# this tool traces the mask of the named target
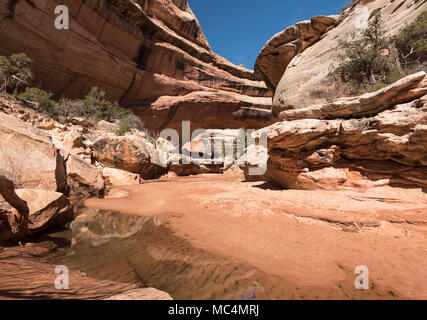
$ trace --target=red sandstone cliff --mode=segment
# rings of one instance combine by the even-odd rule
[[[37,77],[35,84],[53,93],[58,98],[62,96],[77,98],[84,96],[93,85],[105,89],[110,100],[118,100],[125,106],[131,107],[149,129],[180,128],[181,120],[192,120],[192,127],[219,128],[262,127],[269,116],[271,105],[271,94],[262,81],[258,81],[252,71],[235,65],[212,52],[198,21],[190,9],[186,0],[57,0],[0,0],[0,54],[5,55],[23,51],[35,61],[32,67]],[[56,6],[64,4],[69,8],[70,20],[70,30],[57,30],[54,26]]]

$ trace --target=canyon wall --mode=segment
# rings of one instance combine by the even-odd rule
[[[190,120],[193,128],[239,128],[244,126],[258,128],[265,126],[270,114],[271,104],[271,93],[263,81],[259,81],[253,71],[235,65],[212,52],[197,20],[185,0],[61,0],[0,0],[0,37],[2,41],[0,55],[24,52],[35,61],[31,67],[36,75],[35,85],[53,93],[56,98],[65,97],[80,98],[87,94],[92,86],[97,86],[107,91],[107,99],[120,101],[122,105],[132,108],[149,129],[180,128],[182,120]],[[69,8],[70,30],[58,30],[54,27],[55,9],[57,5],[65,5]]]

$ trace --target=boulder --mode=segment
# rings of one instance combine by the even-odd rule
[[[74,125],[79,125],[77,126],[86,127],[91,126],[91,124],[89,120],[82,117],[73,117],[70,122]]]
[[[46,229],[53,226],[60,226],[72,220],[73,216],[73,207],[69,200],[61,193],[48,190],[26,189],[17,189],[16,194],[22,199],[28,203],[29,211],[29,216],[28,229],[31,231],[38,231]]]
[[[252,144],[247,148],[244,156],[239,159],[239,166],[245,175],[246,181],[250,182],[259,181],[265,180],[266,178],[267,163],[269,158],[268,151],[264,146]]]
[[[81,130],[75,129],[77,128],[73,128],[71,131],[64,136],[63,145],[69,152],[76,148],[85,148],[85,146],[83,143],[83,138]]]
[[[97,195],[104,190],[105,185],[103,179],[101,170],[92,165],[86,161],[75,155],[70,155],[67,160],[66,164],[67,176],[67,183],[69,190],[70,194],[75,195]]]
[[[104,169],[103,167],[103,176],[108,179],[108,184],[112,185],[113,186],[119,186],[132,185],[139,184],[143,181],[142,180],[139,174],[137,174],[117,169],[113,168],[109,168],[105,167]]]
[[[62,156],[57,151],[53,144],[51,139],[47,133],[11,115],[0,113],[0,171],[13,181],[16,187],[41,189],[57,191],[62,191],[65,186],[65,170]]]
[[[96,140],[93,146],[93,154],[95,159],[103,165],[112,167],[141,175],[142,179],[153,179],[158,178],[167,171],[167,166],[161,162],[158,151],[154,147],[154,146],[145,139],[138,136],[132,135],[119,136],[111,135],[106,135]]]
[[[106,120],[102,120],[97,123],[97,128],[101,130],[112,132],[116,132],[118,128],[117,124],[105,121]]]

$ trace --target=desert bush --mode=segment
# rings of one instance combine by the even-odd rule
[[[414,22],[407,27],[398,35],[394,39],[395,45],[399,52],[399,59],[402,67],[413,67],[414,65],[424,63],[427,59],[427,11],[424,11]]]
[[[105,99],[105,92],[97,87],[93,87],[86,97],[82,101],[83,105],[85,106],[84,111],[84,116],[88,118],[92,118],[98,120],[103,120],[110,121],[116,119],[120,119],[130,114],[131,112],[130,110],[123,108],[116,102],[112,103]]]
[[[13,182],[14,186],[17,188],[24,188],[26,183],[30,182],[24,179],[25,172],[28,168],[30,155],[32,151],[26,143],[22,143],[18,146],[15,145],[13,146],[7,143],[2,143],[0,146],[0,156],[1,160],[0,165],[0,175],[3,175]]]
[[[133,128],[134,128],[129,117],[127,116],[123,117],[117,122],[118,129],[116,130],[116,134],[118,135],[122,135],[128,132],[132,132]]]
[[[337,56],[338,64],[335,71],[344,82],[348,84],[348,88],[355,94],[361,90],[381,82],[386,83],[388,81],[391,65],[384,53],[390,47],[390,42],[385,37],[382,28],[381,14],[377,13],[370,22],[368,28],[362,33],[361,37],[355,37],[354,33],[351,40],[344,40],[339,43],[339,49],[343,49],[343,53]]]
[[[59,121],[63,123],[67,122],[74,117],[84,117],[86,114],[85,110],[85,106],[81,100],[75,100],[67,98],[61,98],[57,107],[54,113],[55,118]]]
[[[32,80],[33,80],[34,76],[30,68],[28,67],[32,61],[32,60],[23,53],[15,54],[8,57],[4,56],[0,56],[0,92],[5,92],[12,93],[16,89],[20,88],[24,86],[28,86]]]
[[[38,88],[31,88],[27,87],[24,92],[18,94],[17,97],[18,99],[25,100],[37,103],[36,109],[40,111],[48,114],[53,115],[56,111],[57,102],[52,99],[50,94],[43,90]]]

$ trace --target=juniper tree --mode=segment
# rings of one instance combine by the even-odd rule
[[[359,38],[352,34],[352,40],[344,40],[339,42],[339,49],[343,49],[343,53],[339,54],[337,58],[339,62],[336,71],[343,81],[349,82],[359,87],[366,85],[371,85],[381,81],[385,81],[390,71],[390,65],[387,59],[384,55],[385,50],[389,48],[389,43],[382,28],[382,21],[380,13],[377,13],[369,23],[368,27]]]

